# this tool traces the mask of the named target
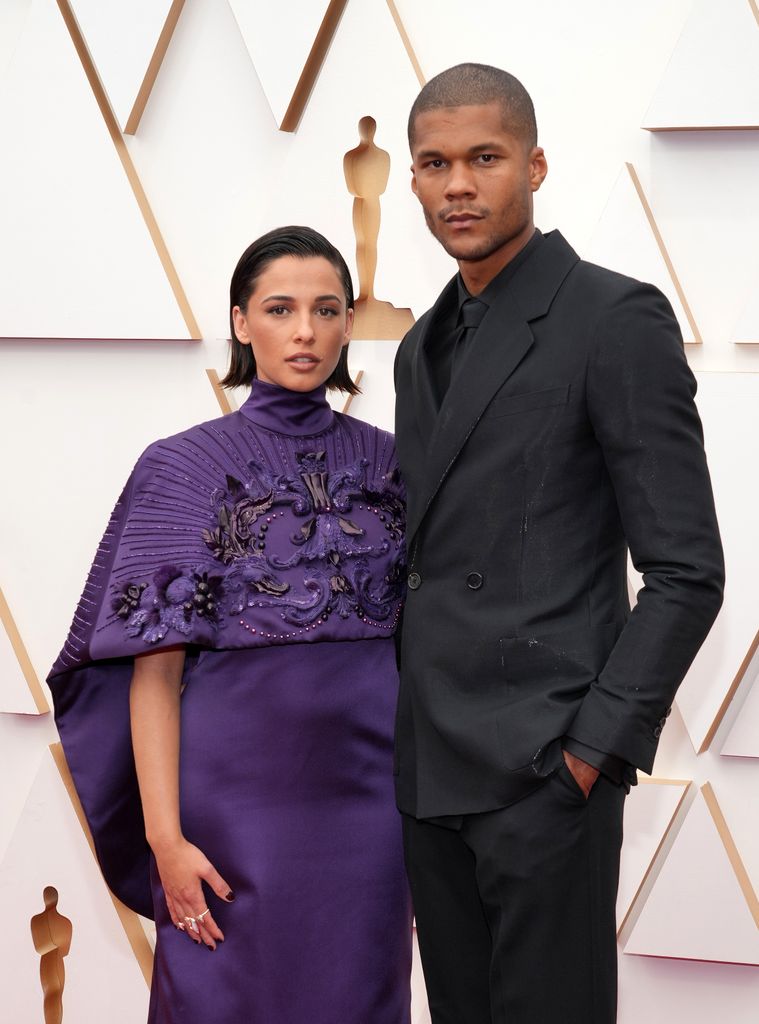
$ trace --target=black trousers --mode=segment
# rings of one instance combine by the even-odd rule
[[[587,800],[563,763],[540,789],[515,804],[491,812],[427,821],[404,816],[404,847],[414,904],[422,962],[433,1024],[612,1024],[616,1020],[617,966],[615,911],[625,789],[600,775]]]

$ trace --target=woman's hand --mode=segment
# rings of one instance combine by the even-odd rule
[[[174,925],[185,932],[196,943],[204,942],[208,948],[215,950],[217,942],[224,940],[224,935],[214,920],[204,894],[202,882],[206,883],[220,899],[231,903],[234,897],[229,887],[200,849],[181,837],[174,840],[154,846],[153,851],[164,891],[168,910]]]
[[[184,647],[143,654],[135,660],[130,692],[132,740],[148,843],[153,850],[172,922],[197,943],[203,941],[208,948],[215,950],[217,941],[223,941],[224,937],[206,904],[202,882],[206,882],[219,898],[231,902],[233,897],[229,887],[201,851],[185,839],[182,833],[179,810],[180,693],[185,657]]]

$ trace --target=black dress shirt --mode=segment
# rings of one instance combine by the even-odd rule
[[[449,387],[462,318],[461,308],[466,301],[472,298],[459,274],[457,278],[458,294],[458,303],[441,318],[434,333],[432,366],[434,375],[433,383],[438,404],[441,404]],[[489,308],[500,293],[506,286],[516,271],[535,251],[544,239],[542,234],[537,228],[531,239],[515,257],[502,269],[475,299]],[[465,344],[471,343],[473,332]]]

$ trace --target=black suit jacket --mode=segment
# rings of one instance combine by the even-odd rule
[[[409,589],[402,627],[401,678],[396,737],[397,796],[402,811],[421,817],[486,811],[507,804],[531,791],[554,766],[558,740],[565,736],[649,772],[674,694],[717,614],[722,598],[723,562],[699,419],[694,403],[695,382],[685,359],[679,329],[667,299],[655,288],[581,261],[558,232],[551,232],[513,276],[488,311],[439,409],[432,389],[428,348],[440,317],[456,302],[455,278],[402,342],[396,363],[396,442],[408,494]],[[627,548],[645,583],[631,615],[627,594]]]

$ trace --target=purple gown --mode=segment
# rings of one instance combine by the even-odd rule
[[[393,798],[392,735],[397,686],[393,633],[402,601],[404,505],[391,435],[329,409],[323,388],[303,395],[257,381],[242,410],[154,444],[140,458],[110,519],[65,645],[49,677],[62,743],[89,821],[106,880],[129,907],[156,919],[158,937],[149,1024],[209,1021],[219,1024],[409,1024],[411,913],[402,860],[400,825]],[[227,939],[213,955],[172,926],[145,836],[129,736],[128,693],[133,655],[182,643],[188,645],[181,709],[180,798],[183,831],[209,858],[236,893],[228,905],[206,890],[207,901]]]

